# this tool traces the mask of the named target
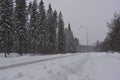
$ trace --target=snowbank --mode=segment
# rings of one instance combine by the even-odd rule
[[[16,68],[12,68],[7,70],[0,71],[0,80],[69,80],[67,79],[71,80],[72,78],[70,77],[78,77],[80,76],[79,72],[80,73],[82,69],[81,65],[85,64],[88,58],[88,56],[83,56],[88,54],[81,54],[78,56],[74,56],[58,59],[52,60],[45,62],[33,64],[29,65]]]
[[[73,54],[69,54],[71,53],[66,54],[62,54],[52,55],[46,55],[42,56],[38,55],[34,56],[27,55],[21,56],[17,55],[19,54],[13,53],[7,58],[3,57],[0,58],[0,66],[4,66],[8,65],[21,63],[33,61],[46,59],[51,58],[57,57],[71,55],[75,55]],[[10,56],[11,56],[11,57],[10,58]]]
[[[119,77],[120,71],[120,54],[115,54],[97,53],[87,53],[89,54],[83,53],[85,54],[81,54],[74,56],[72,56],[64,58],[56,59],[44,62],[32,64],[15,68],[14,68],[3,70],[0,71],[0,80],[120,80],[120,75]],[[39,57],[35,56],[34,56],[35,59]],[[27,59],[30,59],[28,58],[30,57],[26,56]],[[60,54],[59,56],[61,56]]]

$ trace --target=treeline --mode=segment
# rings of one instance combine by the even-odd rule
[[[7,57],[7,54],[12,53],[19,53],[20,55],[25,54],[31,53],[32,54],[42,54],[40,55],[51,54],[62,53],[71,52],[75,52],[79,49],[77,49],[79,46],[79,40],[76,38],[75,38],[71,29],[70,23],[69,23],[67,28],[65,28],[63,17],[61,11],[58,15],[57,11],[52,9],[51,4],[49,4],[49,6],[47,10],[45,8],[44,2],[41,0],[39,4],[34,0],[34,1],[29,3],[29,5],[26,4],[26,0],[0,0],[0,51],[1,53],[5,53],[5,57]]]
[[[112,22],[109,22],[107,26],[108,26],[109,30],[105,39],[103,42],[97,42],[96,49],[98,51],[112,52],[120,52],[120,13],[116,13],[115,12],[114,17],[111,21]]]

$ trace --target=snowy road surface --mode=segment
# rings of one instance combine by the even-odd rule
[[[44,62],[32,64],[27,65],[19,67],[13,68],[2,70],[0,72],[0,80],[120,80],[120,56],[119,54],[115,54],[97,53],[93,53],[85,54],[85,53],[83,54],[64,58],[56,59]]]

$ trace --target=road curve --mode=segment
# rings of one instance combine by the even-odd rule
[[[56,59],[68,57],[73,56],[80,55],[78,54],[71,54],[73,55],[68,55],[57,57],[45,59],[41,60],[31,61],[22,63],[14,64],[3,66],[0,67],[0,71],[1,70],[12,68],[23,66],[36,63],[43,62]]]

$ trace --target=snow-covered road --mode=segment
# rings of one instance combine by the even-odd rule
[[[8,69],[0,71],[0,80],[120,80],[120,56],[119,54],[115,54],[97,53],[85,53],[75,56],[68,57],[64,58],[57,59],[44,62],[32,64],[24,66]]]

